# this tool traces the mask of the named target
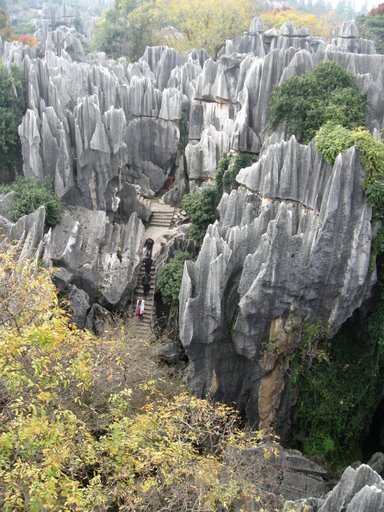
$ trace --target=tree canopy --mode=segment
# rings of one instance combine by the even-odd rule
[[[320,64],[312,70],[299,76],[294,76],[274,88],[269,105],[269,127],[273,130],[280,126],[289,134],[293,134],[302,142],[307,143],[315,137],[316,132],[324,123],[331,121],[346,127],[365,125],[366,117],[366,97],[359,92],[355,77],[333,61],[327,61]]]
[[[6,192],[13,190],[16,194],[14,202],[11,208],[11,220],[15,222],[21,217],[32,213],[41,206],[44,206],[46,211],[46,227],[54,227],[61,220],[61,203],[59,199],[52,190],[52,187],[49,181],[40,181],[34,178],[22,178],[20,177],[10,184],[2,187],[0,187],[0,191]]]
[[[296,10],[289,8],[283,8],[281,9],[271,9],[260,14],[260,17],[263,22],[266,29],[274,27],[278,30],[284,22],[290,21],[294,22],[297,26],[307,27],[311,35],[324,37],[325,38],[330,38],[332,34],[332,30],[335,24],[330,15],[308,13],[301,10]]]
[[[188,2],[180,2],[176,0],[121,0],[103,14],[94,34],[93,46],[104,51],[111,57],[119,57],[124,55],[133,61],[141,57],[146,46],[164,44],[181,51],[204,47],[214,58],[227,38],[233,38],[249,28],[250,22],[256,11],[256,2],[252,0],[192,0]]]

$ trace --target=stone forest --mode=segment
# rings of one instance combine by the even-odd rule
[[[0,444],[0,509],[6,512],[92,511],[101,512],[384,512],[384,142],[384,4],[359,14],[346,0],[333,7],[323,2],[192,1],[184,6],[174,0],[61,1],[23,0],[20,5],[0,2]]]

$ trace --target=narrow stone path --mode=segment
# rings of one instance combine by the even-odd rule
[[[154,245],[152,253],[152,258],[154,261],[151,271],[151,286],[149,292],[145,298],[141,281],[145,271],[143,264],[140,270],[138,285],[135,290],[133,298],[133,307],[135,308],[138,299],[143,298],[145,302],[145,308],[142,321],[136,316],[131,324],[136,337],[145,336],[151,333],[156,312],[156,305],[154,299],[154,295],[157,273],[156,260],[161,248],[161,239],[169,231],[174,214],[175,209],[167,205],[160,203],[156,200],[151,200],[149,205],[153,213],[147,226],[145,233],[145,239],[150,238],[154,239]]]

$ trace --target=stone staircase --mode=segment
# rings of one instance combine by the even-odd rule
[[[141,281],[145,271],[144,265],[142,265],[139,274],[138,285],[134,292],[132,306],[135,309],[138,298],[143,298],[145,302],[144,314],[142,321],[137,317],[134,318],[133,329],[137,336],[145,336],[151,333],[156,312],[156,305],[154,299],[154,295],[157,273],[156,258],[161,248],[161,239],[168,231],[171,225],[174,214],[174,208],[164,204],[160,203],[156,200],[151,200],[150,208],[153,212],[146,229],[144,239],[153,238],[154,242],[152,257],[154,261],[151,271],[151,283],[150,290],[145,298],[144,295],[143,286]]]
[[[155,270],[152,265],[150,276],[151,274],[151,284],[150,289],[146,297],[144,297],[144,293],[143,286],[141,282],[142,278],[145,273],[145,269],[142,263],[139,274],[139,283],[135,290],[132,305],[135,310],[138,298],[144,298],[145,304],[143,319],[141,320],[137,317],[135,317],[135,331],[138,336],[143,335],[147,335],[151,330],[151,324],[155,314],[154,294],[155,284]]]

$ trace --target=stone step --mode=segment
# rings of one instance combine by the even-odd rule
[[[142,294],[144,293],[144,289],[142,285],[138,285],[135,290],[135,293],[138,294]],[[154,292],[153,286],[151,286],[148,292],[147,297],[151,297],[153,294],[153,290]]]
[[[159,227],[159,226],[167,228],[171,225],[170,221],[166,220],[162,220],[158,219],[160,220],[156,220],[150,225],[153,227]]]
[[[160,222],[164,222],[171,223],[173,217],[169,218],[161,216],[160,218],[160,216],[155,218],[151,221],[151,226],[153,226]]]
[[[152,226],[154,222],[159,222],[157,221],[162,220],[170,222],[171,222],[173,218],[172,214],[171,216],[161,215],[156,215],[151,218],[150,225]]]
[[[157,204],[153,204],[151,207],[152,212],[159,211],[171,212],[173,213],[175,209],[172,207],[167,205]]]
[[[153,222],[155,222],[159,220],[164,220],[171,221],[173,219],[173,215],[167,216],[169,215],[155,215],[153,216],[152,217],[150,223],[152,226]]]
[[[154,219],[151,223],[151,227],[154,228],[160,225],[166,224],[168,226],[171,224],[172,220],[173,219],[169,219],[159,218],[158,219]]]

